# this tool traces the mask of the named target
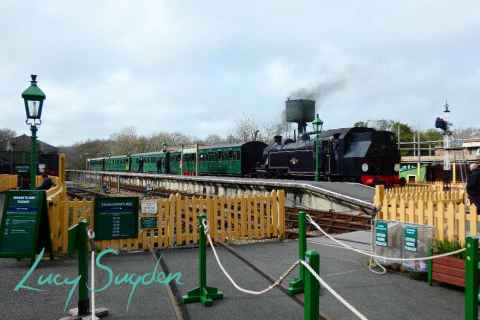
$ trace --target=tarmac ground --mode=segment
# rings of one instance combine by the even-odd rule
[[[102,258],[102,264],[112,270],[112,275],[122,277],[127,273],[141,275],[151,272],[160,258],[159,270],[173,274],[181,272],[181,278],[173,282],[173,290],[169,286],[156,283],[138,286],[132,295],[128,310],[129,295],[132,291],[132,285],[113,282],[111,286],[96,295],[97,306],[107,307],[111,313],[107,319],[209,319],[303,319],[302,294],[295,301],[281,290],[275,289],[261,296],[248,295],[238,291],[230,284],[217,265],[210,248],[207,251],[207,282],[209,286],[216,287],[223,291],[224,299],[215,301],[209,308],[197,303],[183,305],[178,303],[178,298],[197,286],[197,248],[176,248],[147,252],[122,254],[118,256],[109,255]],[[463,291],[439,285],[429,286],[426,282],[412,279],[407,274],[389,272],[385,275],[377,275],[368,271],[366,258],[334,245],[322,238],[310,238],[308,246],[320,252],[320,276],[370,320],[409,319],[463,319]],[[73,258],[59,258],[54,261],[44,260],[24,284],[44,291],[35,291],[27,289],[14,290],[28,271],[28,260],[0,259],[0,318],[16,320],[59,319],[66,315],[64,307],[71,285],[39,285],[38,280],[45,280],[48,273],[59,274],[59,279],[76,277],[77,261]],[[247,264],[223,246],[217,246],[218,253],[226,269],[240,286],[253,290],[260,290],[271,284],[265,275],[276,280],[297,258],[297,242],[293,240],[274,241],[232,246],[234,252],[251,264]],[[322,288],[320,299],[320,312],[324,319],[345,320],[356,319],[354,315]],[[104,286],[108,281],[109,272],[96,268],[96,287]],[[340,235],[363,249],[369,246],[355,241],[357,236]],[[77,297],[75,293],[68,308],[75,307]],[[287,281],[297,274],[297,269]],[[368,239],[362,234],[359,239]]]

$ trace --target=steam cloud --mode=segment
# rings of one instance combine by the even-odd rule
[[[301,88],[294,91],[290,94],[290,98],[295,99],[308,99],[315,100],[319,102],[334,93],[341,90],[346,86],[347,82],[345,78],[340,78],[328,81],[323,81],[317,84],[305,88]]]

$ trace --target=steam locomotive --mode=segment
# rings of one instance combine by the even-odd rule
[[[319,180],[359,182],[368,185],[382,184],[391,185],[399,183],[400,156],[394,136],[391,132],[376,130],[372,128],[361,127],[343,128],[317,132],[307,132],[307,122],[313,121],[315,112],[315,101],[304,99],[289,100],[286,103],[286,116],[288,122],[297,122],[299,139],[292,140],[288,139],[283,140],[281,136],[275,136],[273,144],[265,148],[263,154],[263,162],[257,169],[257,173],[262,177],[313,179],[318,169]],[[317,116],[317,124],[323,124]],[[319,157],[317,165],[316,156],[317,152]],[[310,137],[315,134],[315,138]]]
[[[396,146],[395,139],[392,133],[363,127],[351,127],[324,131],[320,133],[318,139],[319,169],[319,176],[320,180],[358,182],[368,185],[383,184],[390,185],[399,184],[400,155]],[[275,143],[265,148],[263,154],[263,162],[257,169],[257,173],[263,177],[309,179],[314,179],[316,168],[316,141],[307,135],[297,141],[285,140],[282,144],[282,136],[275,137]]]

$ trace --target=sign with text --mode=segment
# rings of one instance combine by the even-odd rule
[[[157,228],[157,217],[141,217],[140,222],[140,227],[143,229],[153,228]]]
[[[142,214],[154,215],[157,214],[157,200],[153,199],[145,199],[141,201],[141,206]]]
[[[29,174],[30,170],[30,165],[26,164],[18,164],[17,166],[16,164],[15,170],[17,174]]]
[[[382,221],[376,221],[375,230],[375,244],[378,246],[388,247],[388,225],[386,222]]]
[[[95,199],[94,223],[95,239],[98,240],[108,240],[119,239],[136,238],[138,235],[138,216],[139,202],[137,197],[117,197],[107,198],[101,197]]]
[[[417,248],[418,230],[416,227],[410,226],[406,226],[404,230],[404,249],[407,251],[413,252],[417,252]]]
[[[15,258],[29,257],[33,258],[39,249],[43,247],[48,247],[47,249],[51,249],[48,215],[46,211],[46,196],[44,191],[11,191],[7,192],[5,197],[4,214],[3,213],[0,229],[0,257],[17,257]]]

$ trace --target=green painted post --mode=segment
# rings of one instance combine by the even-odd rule
[[[477,305],[478,301],[478,292],[479,294],[478,283],[479,278],[478,275],[478,264],[479,260],[478,253],[478,238],[467,237],[466,242],[466,249],[465,272],[465,320],[477,320],[478,316],[478,309]]]
[[[427,281],[430,286],[431,286],[433,282],[432,275],[432,271],[433,273],[432,266],[433,262],[431,259],[427,261]],[[433,256],[433,248],[429,248],[428,253],[429,251],[429,256]]]
[[[318,280],[306,269],[305,280],[304,307],[304,320],[318,320],[319,316],[319,300],[320,286]],[[319,255],[315,250],[310,250],[306,252],[306,261],[317,274],[319,274],[320,262]]]
[[[306,239],[306,215],[304,211],[300,211],[298,214],[298,256],[299,260],[305,260],[305,254],[307,246]],[[288,288],[288,294],[293,295],[304,292],[305,271],[305,267],[302,265],[300,265],[299,272],[299,276],[291,281]]]
[[[31,159],[30,178],[30,189],[32,190],[36,189],[37,164],[37,135],[36,135],[38,128],[34,125],[32,125],[31,128],[32,135],[31,138]]]
[[[321,131],[323,125],[323,121],[320,119],[318,114],[316,114],[316,116],[313,122],[312,123],[314,127],[314,133],[316,134],[315,139],[314,146],[315,144],[315,181],[319,181],[320,179],[320,139],[319,135]]]
[[[199,302],[206,306],[210,306],[213,304],[213,300],[223,299],[223,293],[217,288],[207,286],[206,253],[206,247],[207,245],[206,236],[204,232],[204,227],[203,223],[206,219],[206,215],[203,213],[198,216],[199,240],[199,262],[198,267],[199,287],[189,291],[187,294],[182,297],[182,301],[184,304],[196,302]]]
[[[314,145],[315,143],[315,181],[319,181],[320,179],[320,156],[319,147],[320,142],[317,133],[315,140]]]
[[[81,276],[79,284],[78,316],[79,315],[81,316],[90,314],[89,309],[89,300],[87,284],[88,280],[88,250],[87,245],[88,241],[87,228],[87,222],[83,220],[79,222],[78,228],[79,227],[77,235],[78,264],[78,269],[80,277]]]

